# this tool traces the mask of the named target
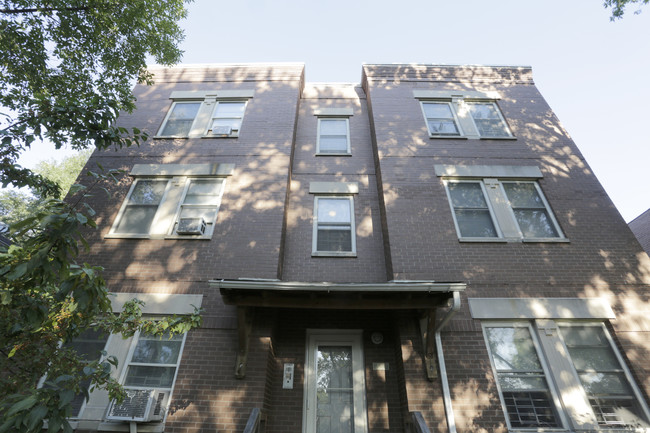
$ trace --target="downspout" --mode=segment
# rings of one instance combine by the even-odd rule
[[[443,351],[441,337],[441,331],[455,314],[459,311],[461,304],[460,292],[456,291],[453,291],[453,302],[450,308],[439,324],[435,327],[435,339],[443,393],[443,398],[448,429],[449,433],[457,433],[452,405],[451,397]]]

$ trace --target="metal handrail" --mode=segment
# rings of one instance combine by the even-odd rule
[[[261,427],[264,421],[264,414],[260,408],[253,408],[247,422],[245,427],[243,433],[263,433],[264,429]]]
[[[413,411],[415,412],[411,412],[413,424],[414,433],[431,433],[420,411]]]

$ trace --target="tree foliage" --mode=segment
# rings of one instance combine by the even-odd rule
[[[182,53],[178,47],[184,36],[177,22],[186,15],[183,0],[0,0],[0,135],[0,183],[21,187],[28,186],[52,195],[58,192],[57,186],[31,171],[15,164],[20,154],[38,140],[47,139],[58,149],[65,145],[77,150],[95,144],[99,149],[136,145],[148,137],[136,128],[130,131],[115,125],[115,120],[121,111],[130,112],[135,106],[131,89],[135,81],[145,82],[151,79],[146,70],[147,56],[151,56],[159,63],[168,65],[179,61]]]
[[[93,149],[86,149],[67,157],[59,161],[53,159],[41,161],[36,166],[33,171],[47,180],[57,185],[60,191],[57,198],[63,199],[80,174]],[[0,221],[9,225],[10,227],[28,217],[37,213],[42,207],[42,203],[47,197],[43,196],[38,190],[33,190],[32,194],[19,190],[7,188],[0,192]]]
[[[637,14],[641,13],[640,5],[649,4],[650,0],[604,0],[604,4],[605,8],[612,8],[612,14],[610,18],[611,21],[614,21],[623,17],[626,7],[630,6],[634,4],[639,6],[639,8],[633,12]]]
[[[88,192],[74,184],[66,201],[59,198],[61,191],[56,179],[19,166],[16,161],[26,149],[43,140],[49,140],[57,149],[66,146],[79,150],[95,145],[99,150],[140,144],[148,135],[135,128],[130,131],[115,124],[120,112],[130,112],[135,108],[132,87],[135,82],[149,82],[152,78],[146,71],[147,56],[164,65],[176,63],[181,55],[178,45],[184,36],[177,23],[185,15],[184,0],[0,0],[0,184],[32,188],[39,201],[38,209],[30,209],[28,217],[12,226],[12,246],[0,249],[0,432],[37,432],[48,419],[48,432],[71,431],[67,419],[71,414],[71,399],[80,392],[88,394],[82,380],[91,379],[91,386],[107,389],[111,398],[123,398],[123,390],[110,374],[117,361],[107,353],[100,361],[86,362],[65,345],[86,329],[95,328],[128,336],[139,330],[160,336],[184,332],[200,324],[200,316],[170,317],[157,321],[143,319],[138,301],[127,304],[120,315],[112,314],[109,291],[98,267],[80,261],[80,254],[88,245],[82,235],[95,227],[94,210],[84,202]],[[115,175],[90,172],[97,190]],[[44,376],[46,386],[36,387]],[[40,168],[49,171],[47,163]]]

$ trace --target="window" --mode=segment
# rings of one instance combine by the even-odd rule
[[[99,330],[89,329],[84,331],[76,338],[64,345],[65,347],[69,347],[76,351],[81,358],[90,361],[94,361],[100,359],[103,351],[107,343],[108,335]],[[85,402],[85,393],[76,394],[71,403],[73,417],[78,417]],[[84,389],[88,390],[90,386],[90,379],[82,381],[81,385]]]
[[[248,100],[254,96],[254,90],[241,90],[187,91],[175,91],[171,93],[172,104],[158,132],[157,137],[162,138],[180,137],[201,138],[238,137]]]
[[[174,102],[162,126],[158,135],[160,136],[173,137],[188,137],[202,102]]]
[[[314,208],[314,229],[313,254],[318,255],[354,255],[356,252],[356,243],[354,233],[354,206],[352,197],[316,197]]]
[[[447,183],[447,188],[460,237],[482,237],[493,238],[499,236],[487,201],[483,183],[478,182],[451,182]]]
[[[122,213],[114,230],[114,233],[129,234],[146,234],[150,232],[150,229],[169,182],[169,179],[136,179],[136,180],[125,203]]]
[[[503,323],[483,323],[484,333],[499,393],[509,427],[513,429],[566,428],[568,423],[575,430],[595,430],[599,428],[621,428],[648,427],[648,409],[606,330],[602,322],[581,323],[557,322],[550,320],[537,320],[533,322]]]
[[[496,102],[501,97],[493,92],[488,93],[476,91],[443,91],[421,90],[413,90],[414,97],[419,100],[429,133],[430,138],[443,138],[447,137],[493,139],[510,139],[514,138]]]
[[[107,237],[166,238],[187,238],[208,239],[212,236],[226,182],[226,177],[231,173],[234,166],[230,164],[199,164],[171,165],[136,165],[132,173],[136,178]],[[153,178],[149,176],[157,174],[166,175]],[[208,173],[215,174],[207,177]]]
[[[176,377],[180,361],[186,334],[176,335],[170,338],[168,335],[156,336],[140,333],[135,339],[135,343],[131,349],[121,381],[128,397],[120,404],[114,402],[109,409],[107,419],[112,420],[163,421]]]
[[[511,136],[510,132],[495,102],[467,102],[467,107],[477,129],[479,134],[481,137],[492,138],[507,137]]]
[[[478,180],[444,180],[458,236],[462,240],[517,239],[528,241],[565,239],[536,181],[514,181],[489,178]]]
[[[515,326],[501,327],[491,326],[485,328],[485,333],[504,408],[511,428],[561,427],[556,407],[556,402],[551,394],[544,369],[538,355],[538,350],[531,334],[529,326]]]
[[[639,420],[646,419],[643,408],[635,393],[623,364],[619,359],[602,325],[586,325],[566,324],[559,327],[561,334],[570,356],[574,367],[587,396],[596,417],[599,427],[618,427],[638,424]]]
[[[318,133],[317,154],[343,155],[350,154],[349,122],[348,118],[318,118]]]
[[[422,107],[424,112],[430,135],[435,136],[459,136],[461,135],[456,118],[456,116],[453,111],[450,102],[434,102],[422,101]]]
[[[214,136],[237,136],[240,129],[246,105],[246,101],[217,101],[215,109],[211,121],[208,133]]]

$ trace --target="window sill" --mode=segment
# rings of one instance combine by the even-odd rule
[[[154,136],[153,139],[187,139],[191,137],[185,136]]]
[[[202,139],[221,139],[234,138],[238,138],[239,136],[238,132],[237,134],[223,135],[205,135],[199,137]]]
[[[349,157],[352,156],[351,153],[315,153],[314,156],[345,156]]]
[[[521,242],[528,243],[570,243],[570,240],[566,238],[524,238]]]
[[[505,136],[501,137],[479,137],[480,140],[507,140],[516,141],[517,139],[517,137],[511,136]]]
[[[130,432],[130,424],[128,421],[120,422],[113,422],[105,421],[100,423],[97,427],[97,431]],[[139,432],[162,433],[164,430],[164,422],[159,422],[143,423],[137,422],[137,431]]]
[[[357,257],[357,256],[356,252],[333,252],[335,251],[330,252],[316,251],[317,252],[312,252],[311,256],[314,257]]]
[[[153,240],[157,239],[170,240],[211,240],[212,235],[163,235],[157,234],[153,235],[141,234],[110,234],[103,237],[106,239],[144,239]]]
[[[429,138],[432,139],[452,139],[467,140],[468,138],[469,137],[457,135],[433,135],[429,134]]]
[[[566,238],[458,238],[459,242],[468,243],[570,243],[570,240]]]

